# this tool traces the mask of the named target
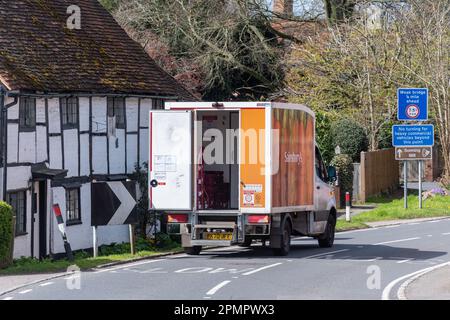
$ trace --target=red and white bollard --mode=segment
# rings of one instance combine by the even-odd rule
[[[351,210],[350,212],[351,206],[350,193],[348,192],[347,191],[345,195],[346,209],[346,221],[349,222],[351,221]]]

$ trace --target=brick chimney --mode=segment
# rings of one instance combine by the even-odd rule
[[[273,9],[273,11],[277,13],[282,14],[289,16],[292,16],[293,14],[293,0],[274,0]]]

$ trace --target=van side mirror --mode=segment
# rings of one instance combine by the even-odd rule
[[[337,175],[336,168],[333,166],[329,166],[327,170],[328,178],[330,182],[332,182],[336,181],[337,177]]]

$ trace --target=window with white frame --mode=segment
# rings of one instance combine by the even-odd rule
[[[14,211],[16,218],[15,232],[16,236],[18,236],[26,234],[26,228],[27,224],[26,217],[26,191],[17,191],[19,192],[8,193],[8,202],[12,207]]]
[[[73,188],[69,189],[66,189],[66,223],[68,224],[81,223],[80,200],[80,189],[78,188]]]
[[[75,97],[70,97],[68,98],[61,98],[60,100],[61,108],[61,112],[63,128],[76,128],[78,124],[79,112],[78,99]]]

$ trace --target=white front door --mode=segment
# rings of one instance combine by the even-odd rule
[[[193,126],[192,111],[176,111],[167,110],[163,111],[150,111],[150,124],[149,187],[149,192],[150,208],[158,210],[192,210],[193,201],[192,182],[192,136]]]

